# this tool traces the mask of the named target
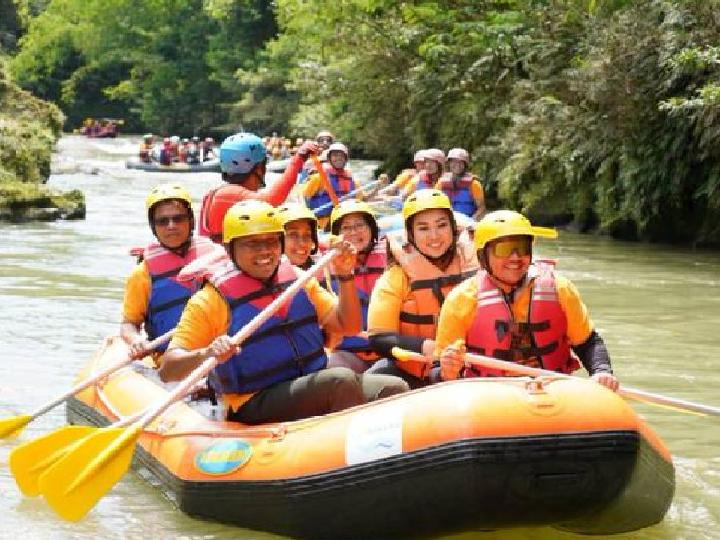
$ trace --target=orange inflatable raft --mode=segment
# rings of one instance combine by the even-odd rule
[[[461,380],[443,383],[337,413],[294,422],[253,426],[222,421],[220,408],[206,401],[176,403],[140,437],[133,466],[150,471],[166,494],[182,511],[197,517],[303,538],[391,538],[524,526],[551,526],[583,534],[605,535],[635,530],[662,521],[674,493],[674,470],[670,455],[660,440],[621,397],[588,380],[493,378]],[[139,412],[167,396],[167,391],[148,369],[126,368],[68,401],[68,419],[73,424],[103,425]],[[110,338],[80,375],[80,379],[127,356],[127,348],[119,338]]]

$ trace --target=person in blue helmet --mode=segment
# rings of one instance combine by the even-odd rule
[[[298,174],[307,158],[318,151],[318,145],[313,141],[307,141],[301,145],[296,154],[291,158],[282,178],[269,187],[265,187],[264,180],[267,150],[261,139],[254,134],[241,132],[224,139],[219,152],[222,178],[225,184],[210,190],[204,197],[200,213],[199,234],[210,238],[217,243],[222,242],[222,223],[227,210],[237,202],[251,199],[265,201],[276,207],[284,202],[296,181]]]

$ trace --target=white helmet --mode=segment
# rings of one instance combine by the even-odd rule
[[[328,155],[334,151],[338,151],[342,152],[347,160],[349,157],[349,153],[347,148],[344,144],[339,142],[334,142],[336,143],[331,144],[327,150],[328,151]]]
[[[447,159],[457,159],[464,162],[468,165],[470,164],[470,158],[469,153],[465,149],[461,148],[454,148],[449,151],[447,155]]]
[[[423,156],[425,160],[429,160],[434,161],[442,165],[445,163],[446,159],[445,155],[442,150],[434,148],[423,150]]]

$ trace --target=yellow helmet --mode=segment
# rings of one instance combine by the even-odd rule
[[[556,238],[558,234],[555,229],[533,226],[529,220],[524,216],[517,212],[509,210],[499,210],[487,214],[479,221],[474,230],[474,243],[476,250],[482,249],[487,243],[502,237],[521,235],[535,237]]]
[[[339,226],[339,221],[348,214],[355,213],[363,213],[369,215],[375,221],[375,214],[369,205],[365,202],[354,199],[348,199],[343,201],[342,201],[336,206],[332,210],[330,218],[330,225],[331,231],[334,231],[337,222]],[[338,234],[334,232],[333,234]]]
[[[449,210],[452,214],[452,206],[448,197],[441,191],[434,189],[421,189],[411,194],[403,204],[402,211],[403,218],[406,223],[409,218],[425,210],[434,209],[444,209]]]
[[[172,200],[181,200],[185,202],[190,206],[192,202],[191,196],[188,190],[180,184],[176,183],[167,183],[156,186],[146,197],[145,206],[148,211],[156,204],[163,201]]]
[[[229,243],[234,239],[258,234],[273,233],[283,233],[284,231],[277,209],[266,202],[254,200],[248,200],[235,203],[227,212],[223,221],[223,243]]]
[[[317,224],[317,218],[314,212],[302,204],[296,203],[287,203],[277,208],[277,212],[283,226],[284,226],[291,222],[305,219],[310,220],[316,224]]]

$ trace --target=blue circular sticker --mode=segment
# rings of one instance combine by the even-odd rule
[[[208,474],[217,475],[221,475],[228,474],[238,469],[247,463],[251,457],[253,452],[252,446],[247,442],[243,440],[227,440],[212,444],[206,448],[196,456],[195,463],[197,469]]]

